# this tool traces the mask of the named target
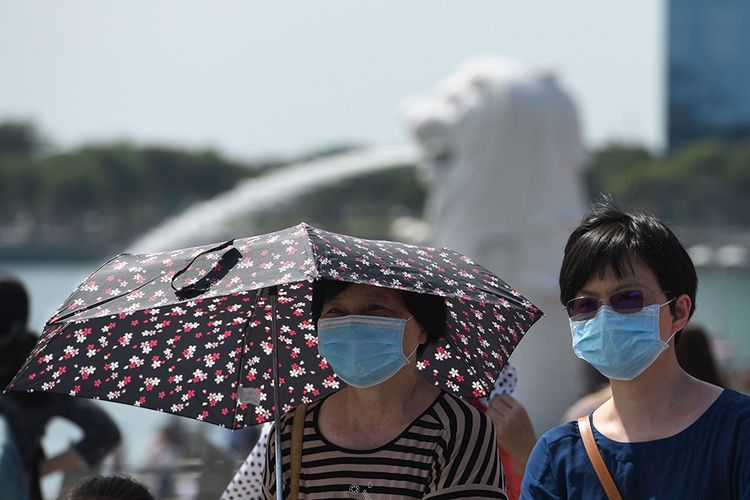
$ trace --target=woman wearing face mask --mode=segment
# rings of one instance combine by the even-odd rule
[[[440,297],[343,282],[320,281],[315,284],[312,313],[317,321],[319,351],[347,387],[305,408],[298,498],[505,498],[493,426],[486,416],[468,404],[424,382],[417,373],[416,358],[427,344],[436,341],[445,331],[446,305]],[[289,498],[291,472],[289,468],[293,412],[282,418],[284,497]],[[276,498],[274,442],[277,434],[272,428],[268,441],[264,485],[265,498]]]
[[[573,231],[566,246],[560,276],[561,300],[568,311],[574,352],[609,379],[613,396],[588,416],[553,429],[542,436],[529,458],[522,486],[522,498],[750,498],[750,397],[693,378],[680,367],[674,349],[675,338],[687,323],[694,310],[697,282],[694,266],[678,239],[662,222],[650,215],[625,213],[609,204],[600,206]]]

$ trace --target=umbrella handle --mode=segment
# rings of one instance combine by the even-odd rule
[[[208,291],[210,287],[227,275],[230,270],[241,260],[242,254],[237,248],[233,247],[234,240],[230,240],[222,244],[204,251],[195,256],[187,265],[173,276],[171,282],[171,286],[180,299],[189,299],[202,294]],[[194,283],[179,287],[175,285],[175,281],[191,267],[200,256],[221,250],[228,247],[232,247],[225,252],[219,260],[206,275]]]

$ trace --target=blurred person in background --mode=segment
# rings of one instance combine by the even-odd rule
[[[167,498],[175,495],[175,470],[180,462],[185,458],[185,446],[187,437],[182,425],[174,418],[168,420],[167,424],[160,429],[156,439],[150,448],[150,453],[148,464],[156,470],[156,484],[155,491],[158,498]]]
[[[719,368],[711,343],[711,337],[702,326],[695,324],[689,324],[676,338],[675,346],[678,362],[685,370],[689,374],[695,378],[720,387],[727,387],[724,375]]]
[[[83,464],[93,466],[97,464],[120,443],[120,434],[116,424],[100,407],[90,400],[52,393],[31,393],[10,391],[0,395],[0,414],[5,417],[22,460],[24,472],[24,481],[28,486],[30,499],[41,500],[40,478],[48,474],[73,468]],[[8,276],[0,276],[0,384],[4,389],[11,381],[33,349],[39,338],[27,329],[29,301],[25,287],[15,278]],[[53,417],[62,417],[79,427],[84,437],[68,449],[55,456],[47,458],[42,447],[42,440],[47,425]]]
[[[193,452],[206,445],[205,441],[196,443],[197,434],[188,431],[181,422],[180,417],[170,416],[165,421],[165,425],[159,430],[154,442],[150,447],[148,462],[149,467],[155,474],[154,493],[158,499],[177,498],[184,500],[189,500],[197,497],[200,489],[196,475],[196,458]],[[210,476],[206,467],[201,467],[200,472],[202,479],[210,483]],[[205,463],[211,461],[207,455],[203,455],[199,458]]]
[[[3,488],[2,495],[3,500],[29,500],[29,492],[28,483],[25,477],[23,461],[9,424],[7,419],[4,415],[0,414],[0,484]]]
[[[148,488],[143,484],[128,476],[115,476],[96,476],[82,482],[73,488],[64,496],[64,500],[155,500]]]
[[[10,418],[14,416],[3,413],[2,396],[0,396],[0,483],[3,487],[3,498],[10,500],[29,500],[29,481],[26,476],[23,459],[11,426]],[[0,276],[0,294],[6,298],[0,304],[0,352],[14,352],[18,347],[18,338],[16,334],[25,323],[26,319],[22,312],[26,310],[26,294],[20,284],[7,280]],[[13,364],[8,364],[3,358],[0,364],[0,377],[3,389],[14,375]],[[17,318],[12,311],[18,311]]]
[[[498,448],[505,478],[505,483],[508,500],[518,500],[520,494],[521,482],[529,456],[536,442],[536,437],[533,425],[524,406],[511,395],[517,384],[517,374],[514,366],[506,364],[487,398],[469,398],[468,402],[482,411],[492,420],[495,428]]]
[[[567,241],[560,273],[560,298],[569,313],[574,352],[609,379],[613,396],[587,416],[557,427],[543,435],[531,453],[522,485],[522,498],[750,498],[750,397],[694,378],[679,365],[673,339],[686,326],[695,308],[697,278],[693,262],[677,238],[665,224],[650,214],[622,212],[609,201],[595,206],[593,214],[586,216]]]
[[[263,478],[266,461],[266,454],[268,443],[268,439],[272,426],[272,422],[267,422],[262,424],[259,436],[250,452],[226,488],[221,497],[221,500],[247,500],[259,498],[263,498]]]
[[[226,448],[232,459],[238,464],[242,463],[252,450],[260,437],[262,426],[253,425],[229,432],[226,441]]]

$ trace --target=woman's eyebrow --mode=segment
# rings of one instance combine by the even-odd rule
[[[391,304],[398,302],[398,298],[392,294],[377,291],[365,292],[362,297],[366,300],[374,301],[378,301]]]
[[[628,287],[632,287],[651,288],[639,281],[634,279],[626,279],[621,282],[620,282],[616,288],[618,290]]]
[[[328,309],[334,306],[337,306],[341,304],[340,300],[337,299],[339,298],[333,298],[329,300],[326,300],[323,304],[323,309]]]

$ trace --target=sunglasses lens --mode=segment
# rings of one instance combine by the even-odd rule
[[[611,306],[616,312],[624,314],[639,312],[644,307],[644,297],[642,292],[638,290],[624,290],[626,291],[619,292],[611,296],[609,300]]]
[[[575,321],[580,321],[593,318],[596,314],[599,307],[599,303],[596,299],[589,297],[582,297],[573,299],[568,302],[566,307],[569,317]]]

